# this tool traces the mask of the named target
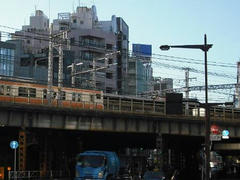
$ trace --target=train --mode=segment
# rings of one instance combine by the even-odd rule
[[[4,78],[0,77],[0,102],[26,103],[36,105],[48,105],[66,107],[76,108],[91,109],[97,109],[101,110],[104,108],[103,103],[103,93],[102,91],[82,89],[72,88],[67,87],[49,86],[43,84],[39,84],[31,80],[25,79]]]
[[[68,108],[87,109],[117,111],[152,113],[158,113],[165,114],[165,100],[164,98],[156,100],[143,98],[139,97],[129,96],[125,96],[110,94],[104,94],[103,91],[98,90],[82,89],[66,87],[51,86],[51,87],[45,84],[40,84],[34,80],[26,78],[8,77],[0,76],[0,102],[6,102],[26,104],[37,105],[47,105],[51,106]]]

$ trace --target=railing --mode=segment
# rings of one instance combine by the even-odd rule
[[[61,178],[70,177],[70,173],[65,171],[47,171],[43,173],[43,171],[8,171],[8,179],[35,179],[48,179]]]
[[[50,104],[44,93],[37,90],[34,94],[38,94],[38,96],[39,97],[35,97],[31,94],[26,95],[26,97],[14,96],[10,94],[6,95],[0,95],[0,101],[3,102],[39,105],[48,106],[60,108],[83,109],[87,109],[112,112],[129,113],[145,114],[146,115],[150,114],[157,115],[161,115],[170,117],[173,116],[180,118],[197,119],[204,119],[205,115],[205,109],[198,106],[200,105],[196,103],[189,104],[189,108],[186,114],[185,104],[182,105],[183,110],[181,114],[172,115],[166,114],[166,104],[164,100],[160,101],[156,101],[148,99],[144,99],[132,97],[123,97],[115,95],[111,95],[105,94],[103,99],[98,99],[95,97],[92,98],[98,100],[98,102],[87,100],[89,94],[81,94],[81,96],[76,94],[72,97],[73,93],[65,93],[64,96],[59,99],[58,100],[56,95],[52,96]],[[210,116],[211,120],[216,121],[240,121],[240,109],[224,107],[210,107]],[[71,97],[72,100],[66,100],[66,97]],[[42,94],[40,99],[39,95]]]
[[[160,101],[147,100],[143,99],[128,98],[124,98],[118,97],[120,98],[113,97],[115,98],[108,97],[104,97],[104,109],[105,111],[124,112],[138,113],[151,114],[149,113],[160,114],[165,115],[165,103]]]

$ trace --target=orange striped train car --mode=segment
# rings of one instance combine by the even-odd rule
[[[30,80],[24,80],[20,79],[17,81],[12,78],[7,79],[0,77],[0,101],[2,102],[25,103],[29,104],[42,105],[47,105],[65,107],[73,108],[90,109],[103,109],[103,91],[90,90],[73,88],[62,87],[60,91],[57,86],[52,86],[50,90],[51,90],[51,97],[49,102],[48,93],[48,86],[35,83]]]

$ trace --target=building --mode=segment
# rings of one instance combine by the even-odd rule
[[[129,58],[128,67],[128,79],[127,83],[128,89],[127,87],[128,92],[127,93],[131,95],[135,95],[140,96],[138,95],[144,94],[150,91],[152,91],[153,87],[152,82],[153,78],[152,73],[153,75],[153,71],[151,65],[151,61],[152,49],[151,45],[137,44],[133,44],[133,53],[131,57]]]
[[[10,76],[18,77],[22,78],[31,79],[36,81],[42,84],[47,84],[48,66],[48,49],[44,52],[36,54],[30,53],[25,53],[24,50],[24,41],[22,40],[10,40],[6,42],[1,42],[6,46],[13,47],[14,52],[13,69],[13,73],[10,74]],[[53,68],[53,84],[57,86],[58,78],[58,52],[54,51],[54,55],[55,55],[54,59]],[[64,67],[71,65],[74,59],[74,52],[65,50],[64,52],[63,61]],[[64,78],[63,83],[66,86],[71,86],[71,72],[69,69],[65,68],[63,70],[63,74]],[[2,75],[6,75],[8,74],[4,74]]]
[[[101,29],[105,31],[113,32],[116,35],[117,39],[117,43],[116,50],[121,52],[117,55],[117,89],[118,89],[117,93],[120,94],[128,94],[127,79],[128,65],[128,61],[129,53],[128,55],[129,49],[129,28],[125,21],[120,17],[115,17],[117,16],[113,15],[111,21],[100,21],[96,23],[96,28]]]
[[[36,10],[34,16],[30,16],[30,25],[26,25],[22,26],[22,30],[20,31],[16,31],[14,35],[12,35],[12,39],[15,40],[23,40],[23,42],[22,44],[24,53],[37,54],[42,52],[42,50],[47,48],[49,43],[49,20],[47,16],[40,10]]]
[[[100,28],[96,28],[96,24],[98,23],[98,19],[95,5],[90,8],[86,7],[77,7],[76,12],[70,13],[61,13],[58,15],[58,19],[54,20],[53,27],[54,31],[58,32],[64,30],[70,29],[68,36],[70,43],[71,50],[74,51],[76,56],[75,61],[77,62],[81,62],[84,64],[78,69],[82,72],[87,71],[86,73],[82,73],[76,76],[76,80],[77,84],[79,84],[81,88],[91,88],[98,89],[102,90],[107,93],[117,93],[117,65],[113,66],[114,63],[117,63],[116,54],[114,54],[106,60],[104,59],[105,55],[116,51],[116,36],[114,32],[110,31],[106,31]],[[89,71],[91,69],[96,69],[96,71]]]
[[[59,13],[58,18],[53,20],[53,32],[54,34],[68,30],[67,36],[70,46],[63,46],[65,50],[70,47],[70,51],[74,52],[75,57],[73,61],[76,63],[81,62],[84,64],[77,68],[76,82],[79,88],[90,88],[102,90],[107,93],[123,94],[126,87],[126,83],[128,60],[128,27],[122,18],[114,16],[113,15],[111,21],[98,21],[96,6],[92,6],[91,8],[85,7],[77,7],[75,12],[69,13]],[[24,54],[41,54],[47,50],[49,45],[49,28],[45,27],[49,25],[49,20],[42,11],[37,10],[34,16],[30,16],[30,25],[26,26],[23,26],[22,31],[17,31],[13,37],[14,40],[23,39],[23,50]],[[117,55],[116,51],[120,51],[121,53]],[[55,45],[60,41],[56,40]]]
[[[173,80],[172,78],[168,78],[154,77],[153,81],[154,87],[154,91],[157,91],[159,96],[165,96],[166,91],[164,90],[169,90],[173,89]]]
[[[7,76],[14,76],[14,65],[16,57],[16,46],[13,44],[6,42],[1,42],[0,40],[0,75]]]

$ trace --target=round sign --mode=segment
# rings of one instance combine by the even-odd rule
[[[222,132],[222,136],[229,136],[229,131],[227,130],[223,130]]]
[[[18,146],[19,145],[17,141],[12,141],[10,142],[10,146],[12,149],[16,149]]]
[[[220,130],[218,126],[216,125],[212,125],[211,128],[211,133],[214,134],[220,134]]]

